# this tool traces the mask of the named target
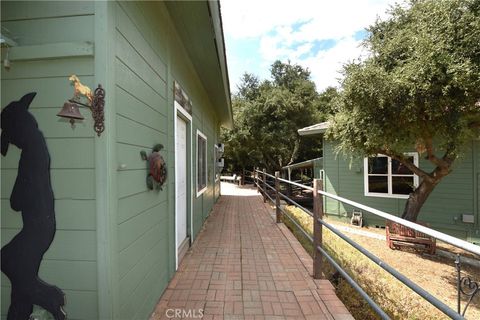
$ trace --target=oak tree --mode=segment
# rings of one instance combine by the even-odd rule
[[[386,20],[378,20],[368,28],[368,37],[363,43],[370,53],[368,58],[345,65],[340,97],[336,105],[337,112],[333,118],[328,134],[339,141],[340,150],[365,156],[386,155],[399,162],[419,177],[420,183],[409,195],[402,217],[415,222],[422,206],[435,187],[452,171],[455,162],[470,141],[479,135],[480,116],[480,0],[411,0],[392,7]],[[415,149],[431,163],[433,170],[420,167],[411,162],[404,152]]]

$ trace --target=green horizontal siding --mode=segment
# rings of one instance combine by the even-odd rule
[[[30,107],[47,141],[51,156],[51,174],[56,206],[57,228],[55,239],[40,268],[41,277],[61,287],[67,295],[67,311],[69,319],[98,319],[99,315],[121,319],[142,319],[148,317],[174,272],[175,159],[173,93],[173,80],[178,81],[192,100],[194,107],[190,131],[194,140],[197,129],[208,136],[208,189],[199,197],[193,196],[193,237],[197,234],[212,208],[220,190],[215,180],[214,145],[219,139],[218,120],[208,94],[205,90],[186,50],[175,29],[165,4],[160,2],[124,2],[101,5],[90,2],[43,2],[2,2],[2,25],[14,32],[19,44],[17,52],[23,54],[29,46],[39,46],[38,56],[29,52],[28,60],[14,61],[9,72],[2,71],[2,106],[30,91],[39,93]],[[98,77],[104,79],[109,99],[106,104],[106,122],[113,121],[99,140],[92,129],[93,123],[88,111],[81,110],[86,119],[71,126],[67,121],[56,116],[63,104],[74,92],[67,78],[72,74],[78,75],[83,83],[94,89]],[[2,245],[15,235],[22,226],[21,216],[10,209],[8,200],[16,174],[20,152],[11,146],[8,156],[2,160],[1,177]],[[164,145],[163,155],[167,162],[168,176],[163,192],[145,188],[146,164],[140,157],[140,151],[150,151],[157,142]],[[97,56],[78,56],[50,59],[48,50],[67,43],[93,44]],[[4,319],[9,302],[9,282],[2,277],[2,317]],[[196,144],[193,140],[191,154],[194,178],[196,174]],[[103,169],[114,167],[112,180],[102,181]],[[111,270],[113,283],[102,278],[109,273],[104,268]],[[112,199],[95,198],[101,194],[112,194]],[[108,144],[108,151],[104,154],[98,148]],[[119,208],[110,212],[95,212],[102,209]],[[97,263],[104,252],[110,257]],[[196,186],[193,182],[190,192],[194,196]],[[105,155],[107,163],[97,167]],[[113,243],[113,253],[106,252]],[[98,8],[100,16],[93,16]],[[104,193],[97,188],[108,188]],[[104,230],[108,235],[102,238]]]
[[[162,191],[148,190],[146,186],[147,163],[140,158],[140,150],[150,153],[153,146],[160,143],[166,147],[161,153],[168,160],[167,150],[169,145],[168,128],[168,115],[170,106],[167,101],[167,52],[159,50],[159,39],[147,37],[155,30],[159,30],[166,21],[150,21],[147,25],[142,10],[146,4],[121,2],[115,5],[115,63],[116,138],[116,150],[118,162],[122,167],[117,174],[117,186],[118,210],[117,219],[118,283],[118,306],[116,312],[119,319],[147,318],[164,289],[169,279],[168,262],[172,260],[169,249],[169,221],[174,214],[169,214],[168,191],[169,187],[168,183],[173,177],[173,171],[169,171],[167,183]],[[153,3],[148,6],[157,7]]]
[[[197,235],[213,206],[219,186],[215,184],[214,144],[218,142],[218,122],[209,98],[185,49],[185,44],[180,41],[164,3],[119,2],[115,7],[115,49],[116,151],[119,168],[117,175],[118,214],[116,218],[118,230],[117,248],[118,252],[118,314],[122,319],[145,318],[150,314],[172,275],[175,259],[175,157],[174,130],[173,81],[178,81],[193,102],[193,112],[190,130],[193,141],[191,151],[194,181],[189,192],[193,197],[193,224],[192,237]],[[146,164],[138,154],[143,150],[149,152],[156,143],[164,144],[164,148],[161,152],[167,162],[168,178],[162,191],[151,191],[146,189]],[[196,198],[196,135],[197,129],[207,136],[208,189],[200,196]]]
[[[53,18],[62,17],[72,17],[86,15],[90,15],[94,12],[93,1],[69,1],[68,4],[61,4],[57,1],[3,1],[2,6],[1,17],[2,23],[9,21]]]
[[[98,317],[97,298],[97,258],[95,192],[94,133],[89,111],[82,110],[86,120],[75,124],[73,129],[67,121],[56,116],[65,101],[73,95],[73,89],[67,78],[72,74],[78,74],[83,83],[92,87],[94,83],[94,64],[93,57],[67,57],[59,59],[43,59],[50,54],[54,56],[55,52],[48,53],[44,49],[39,57],[33,52],[29,53],[29,60],[15,61],[14,53],[9,57],[13,60],[11,69],[7,72],[2,67],[1,76],[1,106],[6,106],[10,101],[17,100],[26,93],[36,91],[37,95],[30,106],[30,110],[37,120],[40,129],[45,136],[51,159],[51,173],[52,187],[54,192],[57,229],[53,243],[45,255],[40,268],[39,275],[44,280],[58,286],[65,292],[68,303],[65,308],[70,319],[94,319]],[[94,42],[94,9],[93,2],[10,2],[2,1],[1,5],[2,27],[7,28],[18,43],[18,51],[24,46],[47,45],[65,42]],[[8,155],[2,159],[1,170],[1,230],[2,246],[18,233],[22,225],[21,215],[10,208],[9,199],[13,184],[16,179],[20,150],[11,145]],[[1,314],[4,319],[9,305],[10,283],[2,274],[2,300]],[[2,56],[6,53],[2,49]]]
[[[25,92],[38,91],[37,95],[30,106],[30,109],[43,108],[52,108],[56,109],[61,108],[65,99],[70,96],[65,94],[68,93],[73,94],[72,88],[69,81],[65,79],[65,72],[58,76],[42,78],[9,80],[2,79],[2,89],[1,102],[3,106],[23,95]],[[92,76],[83,76],[81,79],[82,83],[91,87],[94,85],[94,80]],[[13,66],[12,68],[8,73],[13,70]],[[51,89],[55,87],[55,91]]]
[[[95,205],[95,200],[55,199],[55,204],[56,220],[57,230],[88,230],[92,231],[96,228]],[[21,214],[14,211],[10,208],[10,204],[8,200],[1,201],[1,224],[3,228],[13,229],[17,229],[21,228],[22,224]]]
[[[463,214],[472,214],[478,217],[478,207],[475,203],[478,199],[478,194],[475,194],[477,180],[474,169],[478,162],[475,158],[479,155],[473,153],[472,147],[468,146],[461,158],[456,161],[452,173],[443,179],[431,194],[422,208],[419,217],[419,221],[424,221],[434,228],[465,239],[475,232],[475,225],[461,222]],[[406,201],[405,199],[398,199],[364,196],[364,176],[363,159],[353,159],[345,158],[342,154],[334,155],[334,142],[324,140],[324,167],[326,175],[325,190],[360,203],[398,216],[402,214]],[[325,204],[327,214],[340,217],[350,217],[353,207],[342,204],[335,200],[327,199]],[[364,219],[368,225],[384,225],[385,221],[371,214],[364,213]],[[428,172],[433,169],[432,165],[420,156],[420,167]]]
[[[5,79],[9,80],[50,78],[57,77],[67,77],[66,81],[68,81],[68,75],[76,74],[81,80],[85,76],[92,76],[94,73],[93,59],[90,57],[79,57],[75,58],[52,60],[42,60],[20,61],[14,63],[8,72],[2,72],[2,80]],[[68,94],[65,90],[65,95],[70,96],[74,94],[69,89]],[[58,101],[52,101],[51,105],[58,104]]]
[[[64,292],[68,298],[68,319],[76,320],[79,319],[98,319],[98,313],[95,308],[89,309],[84,307],[97,304],[97,291],[91,291],[71,290],[65,289]],[[1,302],[2,306],[9,306],[10,302],[10,288],[2,286],[1,289]],[[6,314],[2,315],[2,319],[6,319]]]
[[[125,118],[141,124],[157,131],[164,133],[167,131],[167,119],[165,114],[157,110],[146,104],[120,87],[116,87],[116,91],[117,111],[119,115]]]

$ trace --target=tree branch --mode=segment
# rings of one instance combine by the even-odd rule
[[[472,129],[476,129],[480,128],[480,120],[475,120],[477,121],[471,121],[468,123],[468,127]]]
[[[445,168],[449,168],[449,164],[442,158],[442,160],[435,156],[434,151],[433,145],[432,138],[426,138],[424,140],[427,153],[427,159],[431,162],[438,167]]]
[[[451,166],[456,158],[457,158],[456,147],[455,145],[449,145],[443,157],[442,158],[442,162],[443,160],[446,164],[446,168],[450,169]]]
[[[434,180],[432,176],[428,173],[424,171],[406,159],[406,158],[403,154],[399,154],[392,152],[388,150],[382,150],[381,148],[380,153],[384,154],[400,162],[404,165],[411,171],[415,174],[423,179],[428,180],[431,182]]]

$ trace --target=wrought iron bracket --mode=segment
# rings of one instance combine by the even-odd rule
[[[460,315],[465,316],[466,311],[470,304],[474,298],[480,291],[480,287],[478,282],[473,281],[470,277],[466,276],[461,277],[461,269],[460,256],[458,253],[455,262],[457,273],[457,311]],[[462,295],[466,296],[468,300],[464,307],[463,311],[462,313],[461,306],[461,299]]]
[[[93,101],[91,109],[94,122],[94,129],[99,137],[105,128],[104,118],[105,92],[100,83],[96,89],[95,89]]]
[[[99,84],[97,88],[95,89],[93,97],[92,104],[91,105],[83,103],[75,99],[70,99],[69,102],[74,103],[81,106],[89,108],[92,113],[92,115],[94,122],[94,129],[99,137],[104,130],[105,126],[104,120],[105,120],[104,114],[105,98],[105,91],[101,85]]]

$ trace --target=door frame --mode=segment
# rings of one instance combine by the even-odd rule
[[[190,236],[190,241],[193,242],[193,202],[192,198],[193,178],[192,135],[192,116],[176,101],[174,101],[174,147],[175,151],[174,155],[175,161],[175,190],[174,194],[175,204],[175,222],[174,226],[175,244],[175,270],[177,270],[179,262],[178,259],[178,246],[180,245],[177,241],[177,226],[178,222],[177,220],[178,214],[177,210],[178,206],[177,202],[176,185],[178,175],[177,154],[177,117],[183,118],[187,125],[187,148],[186,152],[187,156],[187,206],[187,214],[188,216],[188,208],[190,208],[190,222],[187,217],[187,236]],[[188,184],[188,175],[190,175],[189,179],[191,184]],[[188,144],[188,139],[191,142]]]

